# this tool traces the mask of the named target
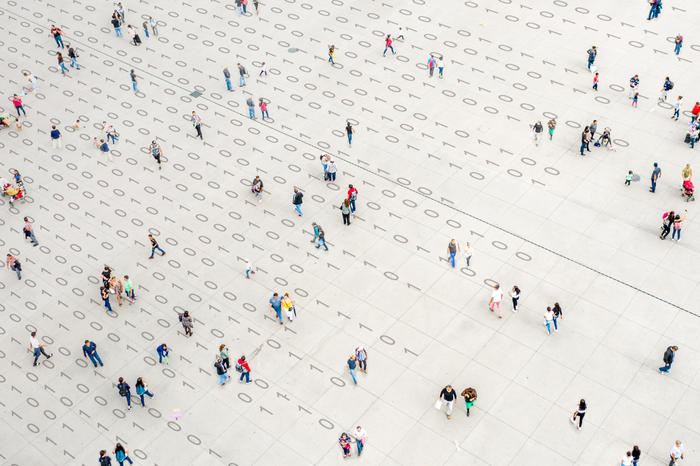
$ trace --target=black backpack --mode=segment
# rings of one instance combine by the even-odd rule
[[[669,90],[673,89],[674,85],[675,84],[671,81],[669,81]]]
[[[128,391],[125,384],[121,383],[118,386],[120,396],[126,396],[128,392]]]

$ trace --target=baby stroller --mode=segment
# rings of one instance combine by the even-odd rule
[[[683,193],[682,195],[686,202],[693,201],[695,201],[694,196],[694,186],[691,180],[685,180],[683,183]]]
[[[16,121],[15,117],[12,116],[8,113],[4,113],[0,114],[0,129],[8,128],[11,127],[12,123]]]

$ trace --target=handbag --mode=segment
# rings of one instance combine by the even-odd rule
[[[434,405],[435,409],[440,410],[442,406],[442,402],[441,399],[438,399],[435,403]]]

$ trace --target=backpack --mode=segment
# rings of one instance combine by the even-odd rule
[[[353,191],[350,196],[350,200],[351,200],[355,201],[357,198],[357,192],[355,191]]]
[[[669,81],[669,90],[673,89],[674,85],[675,84],[671,81]]]
[[[182,323],[183,319],[184,314],[179,314],[178,316],[180,323],[181,321]]]
[[[235,366],[235,370],[238,372],[242,373],[243,372],[243,368],[241,364],[237,362]]]
[[[127,396],[128,391],[127,390],[125,384],[121,383],[118,386],[120,396]]]
[[[145,389],[143,385],[136,385],[136,391],[137,395],[141,395],[145,393]]]

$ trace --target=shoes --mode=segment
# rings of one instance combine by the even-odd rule
[[[252,383],[254,381],[251,380],[249,381],[247,381],[246,384]]]
[[[582,429],[581,425],[580,427],[579,425],[578,430],[581,431]]]
[[[147,259],[153,259],[153,256],[151,256]]]
[[[569,419],[572,424],[576,423],[575,422],[575,419],[573,418],[571,418]]]

